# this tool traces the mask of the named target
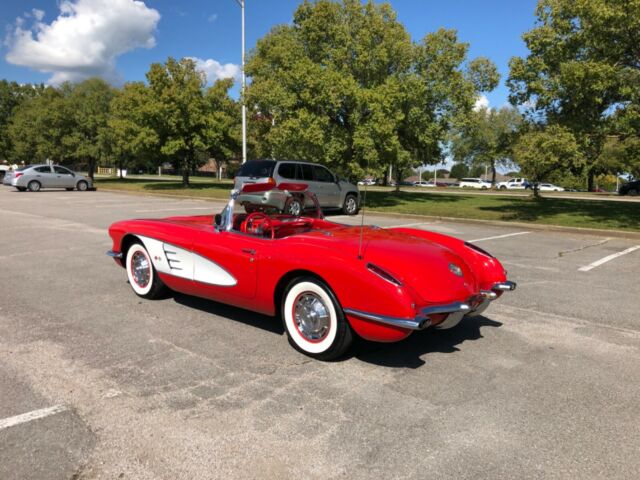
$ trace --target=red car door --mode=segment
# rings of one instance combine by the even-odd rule
[[[212,230],[198,232],[193,245],[194,259],[194,280],[204,296],[221,300],[234,297],[246,299],[254,298],[256,294],[258,269],[261,250],[264,250],[265,243],[273,240],[259,238],[244,234],[233,232],[217,232]]]

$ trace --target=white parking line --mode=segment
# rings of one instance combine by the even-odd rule
[[[6,418],[0,420],[0,431],[14,426],[50,416],[59,413],[67,411],[69,409],[64,405],[57,405],[52,407],[35,410],[27,413]]]
[[[422,225],[426,225],[431,223],[433,222],[420,222],[416,223],[412,223],[408,224],[397,225],[386,227],[384,228],[399,228],[414,227]]]
[[[524,232],[519,232],[501,235],[482,238],[470,240],[467,241],[471,242],[478,242],[496,239],[499,239],[504,238],[532,233],[529,231],[522,231]]]
[[[183,206],[185,207],[177,208],[168,208],[152,209],[140,210],[136,210],[135,213],[161,212],[167,211],[171,211],[194,210],[206,210],[213,211],[213,207],[212,206],[204,207],[193,207]]]
[[[640,245],[637,245],[626,249],[620,252],[615,253],[605,257],[590,264],[579,268],[578,271],[586,272],[591,270],[597,267],[614,259],[632,252],[636,250],[640,249]]]

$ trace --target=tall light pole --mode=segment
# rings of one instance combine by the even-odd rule
[[[245,163],[247,159],[246,128],[246,112],[245,93],[246,85],[245,62],[245,0],[236,0],[241,7],[242,41],[242,89],[241,93],[242,97],[242,163]]]

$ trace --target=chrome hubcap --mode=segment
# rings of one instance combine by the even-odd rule
[[[347,199],[347,211],[350,213],[354,212],[356,208],[356,202],[354,198],[351,197]]]
[[[148,285],[151,275],[151,270],[148,258],[143,253],[138,251],[133,254],[131,264],[131,271],[135,282],[139,287],[144,288]]]
[[[296,300],[294,307],[294,320],[299,331],[306,339],[313,342],[317,342],[323,339],[328,333],[330,326],[330,317],[328,309],[322,300],[317,295],[308,292],[300,295]]]
[[[297,201],[292,201],[289,206],[288,213],[294,216],[299,216],[301,212],[301,206],[299,202]]]

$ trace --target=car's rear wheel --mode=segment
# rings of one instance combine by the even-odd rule
[[[76,187],[78,191],[86,191],[88,188],[88,184],[86,181],[82,180],[77,183]]]
[[[41,183],[35,180],[33,180],[29,182],[27,186],[28,190],[32,192],[38,192],[41,188]]]
[[[283,297],[281,310],[284,325],[289,342],[295,349],[311,357],[323,360],[332,360],[343,354],[349,347],[353,340],[353,333],[335,296],[325,283],[318,279],[311,277],[299,277],[290,282],[286,289]]]
[[[288,198],[284,206],[284,213],[295,216],[300,216],[303,210],[303,206],[302,201],[297,197],[293,196]]]
[[[631,189],[628,191],[628,195],[633,196],[637,196],[639,193],[639,191],[635,189]]]
[[[359,209],[358,205],[357,198],[354,194],[347,194],[343,206],[343,213],[347,215],[356,215]]]
[[[166,295],[168,289],[159,277],[151,261],[149,254],[143,245],[139,243],[133,243],[127,252],[125,265],[129,282],[133,290],[138,296],[148,299],[154,299],[161,298]]]

